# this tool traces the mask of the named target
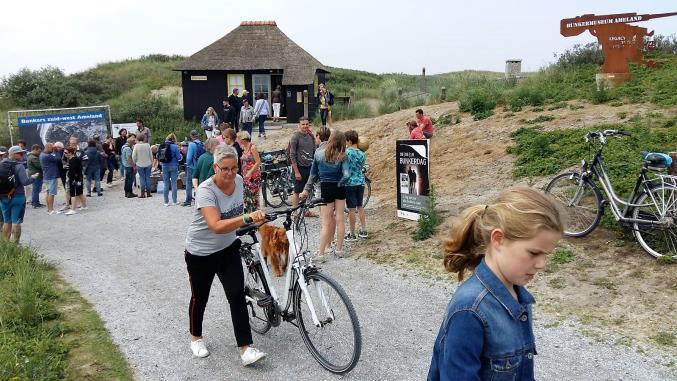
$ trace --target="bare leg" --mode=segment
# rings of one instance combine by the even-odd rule
[[[343,251],[343,244],[345,232],[345,216],[344,214],[345,200],[335,200],[334,204],[336,225],[337,230],[336,249],[338,251]]]
[[[4,223],[3,226],[2,233],[3,237],[5,240],[9,240],[12,228],[12,224],[8,223]]]
[[[319,255],[323,255],[327,247],[331,241],[331,238],[333,234],[333,230],[331,224],[332,219],[333,221],[333,207],[330,205],[326,205],[321,207],[321,231],[320,236]]]
[[[13,224],[12,227],[13,239],[15,244],[19,244],[20,239],[21,235],[21,225],[19,224]]]
[[[350,234],[353,235],[355,234],[356,214],[355,209],[349,209],[349,226]]]
[[[364,208],[358,208],[358,213],[361,226],[362,230],[365,230],[366,232],[366,217]]]
[[[54,196],[48,194],[46,199],[48,212],[53,211],[54,209]]]
[[[75,197],[71,197],[70,200],[70,209],[75,212],[77,200],[79,198]]]
[[[82,195],[78,196],[78,197],[80,201],[80,205],[83,207],[86,207],[86,205],[87,207],[86,202],[87,204],[86,199],[84,195]]]

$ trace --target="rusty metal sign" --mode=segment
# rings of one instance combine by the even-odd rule
[[[631,23],[642,22],[657,18],[676,16],[677,12],[657,14],[645,14],[629,13],[606,15],[587,14],[573,18],[562,19],[560,25],[560,33],[566,37],[578,35],[586,31],[595,36],[601,45],[605,59],[602,68],[602,73],[613,74],[629,74],[628,60],[653,67],[657,65],[653,61],[643,59],[644,50],[650,50],[656,47],[652,40],[645,44],[644,37],[653,36],[654,31],[648,32],[647,28],[630,25]]]

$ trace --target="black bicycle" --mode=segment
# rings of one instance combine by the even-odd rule
[[[344,375],[356,366],[360,358],[362,342],[361,331],[357,315],[350,299],[337,281],[325,274],[313,264],[307,249],[307,232],[303,217],[306,210],[321,204],[320,199],[309,202],[302,200],[298,207],[266,214],[266,220],[271,221],[281,217],[286,218],[283,224],[290,244],[284,288],[280,295],[276,292],[268,267],[260,246],[257,230],[260,225],[251,224],[238,229],[236,235],[241,236],[248,235],[253,242],[242,244],[240,249],[245,273],[245,293],[250,319],[250,326],[257,333],[264,334],[284,321],[297,327],[309,351],[320,365],[331,372]],[[297,210],[299,217],[295,219],[293,215]]]
[[[622,136],[630,136],[630,134],[619,130],[589,131],[585,136],[585,141],[591,143],[596,140],[600,143],[591,165],[583,159],[580,171],[564,173],[557,176],[546,186],[545,191],[559,201],[567,214],[567,223],[564,235],[575,237],[583,237],[592,232],[598,225],[604,212],[604,206],[609,205],[615,219],[623,226],[632,230],[637,241],[646,252],[655,257],[667,256],[677,260],[677,176],[666,175],[667,165],[663,155],[657,154],[644,156],[644,163],[637,178],[635,185],[627,201],[620,199],[616,194],[603,164],[602,153],[607,137]],[[596,183],[601,185],[605,197],[604,199]],[[649,171],[656,175],[649,176]]]
[[[293,191],[294,183],[293,175],[290,164],[287,158],[285,149],[276,151],[265,152],[261,154],[262,161],[261,178],[261,189],[265,204],[273,208],[278,208],[285,204],[290,206],[289,197]]]

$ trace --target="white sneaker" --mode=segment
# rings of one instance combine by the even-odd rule
[[[190,347],[194,356],[202,358],[209,356],[210,352],[208,351],[204,342],[203,339],[199,339],[195,341],[191,341]]]
[[[56,215],[61,214],[61,212],[57,210],[53,210],[48,212],[47,211],[48,215]]]
[[[167,207],[172,206],[172,203],[170,202],[168,203],[164,203],[164,206]]]
[[[242,362],[244,366],[247,366],[252,364],[262,359],[267,355],[263,352],[255,348],[251,347],[249,347],[241,356]]]
[[[76,211],[71,209],[71,210],[68,211],[64,214],[67,215],[72,215],[76,214]]]
[[[86,210],[89,208],[85,206],[86,207],[81,207],[83,206],[80,207],[77,209],[83,211],[81,210]]]

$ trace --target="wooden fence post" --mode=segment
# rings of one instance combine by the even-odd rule
[[[307,90],[303,90],[303,97],[304,111],[304,115],[307,119],[309,116],[309,107],[308,90],[306,89]]]
[[[350,89],[350,96],[348,104],[349,106],[352,105],[355,95],[355,91],[354,89]]]
[[[447,91],[446,87],[443,86],[441,89],[441,100],[444,101],[446,100],[446,89]]]
[[[402,99],[402,95],[403,91],[402,88],[398,88],[397,91],[397,97],[398,109],[401,110],[401,104],[400,100]]]

